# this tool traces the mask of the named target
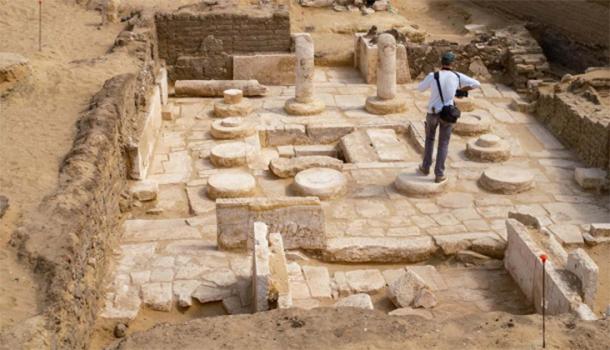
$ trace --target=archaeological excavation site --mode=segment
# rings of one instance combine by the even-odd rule
[[[0,0],[0,349],[610,349],[610,2],[606,0],[238,0]]]

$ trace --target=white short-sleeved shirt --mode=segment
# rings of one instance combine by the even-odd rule
[[[434,78],[434,72],[428,74],[424,80],[418,85],[418,90],[422,92],[430,88],[431,90],[431,94],[428,105],[428,113],[439,113],[444,105],[448,105],[453,105],[453,100],[457,89],[463,87],[469,87],[476,88],[480,87],[480,82],[461,73],[448,70],[439,70],[439,78],[444,100],[444,104],[443,103],[439,94],[436,81]],[[456,73],[460,76],[458,80]]]

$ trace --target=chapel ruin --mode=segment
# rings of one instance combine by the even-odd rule
[[[20,255],[47,278],[47,308],[42,313],[55,348],[123,347],[114,336],[145,346],[129,336],[161,322],[176,323],[208,316],[258,314],[277,309],[300,310],[358,308],[438,323],[458,316],[502,312],[512,315],[573,315],[578,320],[593,321],[606,318],[610,304],[610,80],[608,22],[609,6],[592,2],[561,2],[552,10],[531,2],[473,1],[478,11],[498,11],[512,20],[502,27],[469,22],[460,38],[431,35],[419,26],[384,24],[387,18],[409,18],[409,13],[396,12],[394,1],[301,1],[286,2],[195,1],[178,9],[129,11],[112,1],[104,9],[105,21],[124,24],[109,54],[127,53],[139,59],[138,71],[109,78],[82,115],[72,149],[63,162],[58,190],[43,200],[39,215],[47,219],[29,222],[12,236]],[[438,68],[440,54],[448,49],[457,54],[457,70],[481,80],[482,86],[456,102],[463,114],[454,127],[447,163],[449,181],[438,183],[416,171],[423,155],[428,94],[415,89],[426,74]],[[347,42],[335,48],[297,12],[325,16],[362,16],[367,27],[329,32]],[[11,97],[27,82],[28,62],[0,52],[0,94]],[[577,27],[575,18],[558,19],[560,12],[590,19],[588,28]],[[349,55],[347,65],[337,53],[341,49]],[[571,50],[578,50],[580,57],[564,57]]]

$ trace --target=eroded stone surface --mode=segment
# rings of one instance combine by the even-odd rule
[[[485,170],[480,178],[479,183],[483,188],[489,191],[505,194],[513,194],[531,190],[534,186],[534,176],[532,172],[526,169],[517,168],[509,166],[497,166]]]
[[[327,156],[299,156],[301,157],[287,158],[277,158],[272,160],[269,165],[269,169],[277,176],[283,178],[293,177],[300,172],[312,168],[324,168],[333,169],[340,171],[343,166],[343,162],[339,159]]]
[[[241,102],[233,104],[227,104],[224,100],[214,103],[214,116],[220,118],[238,116],[247,116],[253,111],[253,107],[251,103],[246,100],[242,100]]]
[[[232,167],[244,165],[247,163],[248,158],[253,152],[252,146],[244,142],[233,142],[229,143],[223,143],[212,148],[210,155],[210,160],[215,166],[222,167]]]
[[[395,180],[394,185],[399,192],[408,196],[421,197],[427,197],[437,195],[445,191],[445,190],[449,182],[445,181],[438,183],[434,182],[434,177],[422,175],[412,170],[406,172],[400,173]]]
[[[256,129],[254,123],[249,120],[245,118],[239,117],[229,117],[224,119],[216,120],[212,124],[210,130],[211,135],[216,139],[234,139],[243,138],[251,135],[255,133]]]
[[[452,131],[460,135],[474,135],[489,132],[491,124],[489,119],[484,112],[480,111],[474,111],[472,112],[463,114],[458,120],[453,127]]]
[[[398,307],[409,307],[413,302],[420,290],[426,287],[424,282],[421,278],[411,271],[408,271],[390,285],[389,284],[388,295],[391,301]]]
[[[295,188],[298,193],[304,196],[314,196],[319,198],[322,200],[330,199],[341,195],[346,191],[347,181],[345,177],[341,172],[334,169],[326,168],[311,168],[300,172],[294,177]]]
[[[399,113],[404,112],[407,108],[406,99],[397,97],[395,98],[386,100],[382,99],[377,96],[371,96],[366,99],[365,106],[366,111],[373,114],[379,115],[383,115]]]
[[[379,270],[373,269],[368,269],[364,270],[359,270],[349,271],[345,273],[346,280],[350,290],[356,293],[378,293],[381,289],[385,287],[385,281],[382,275]]]
[[[485,134],[476,139],[471,140],[467,143],[466,154],[470,159],[481,161],[494,162],[501,162],[509,159],[511,154],[510,145],[504,140],[493,134]]]
[[[574,172],[574,177],[577,183],[584,189],[595,189],[599,190],[608,185],[608,179],[607,172],[602,169],[594,168],[576,168]]]
[[[222,198],[228,198],[249,197],[254,195],[256,188],[256,180],[251,174],[243,172],[224,172],[213,175],[208,178],[207,194],[211,199]]]

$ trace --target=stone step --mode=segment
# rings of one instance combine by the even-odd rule
[[[388,262],[403,263],[411,263],[423,261],[431,257],[437,251],[437,247],[431,237],[427,236],[415,236],[407,238],[383,237],[348,237],[336,238],[328,240],[326,248],[322,253],[323,259],[334,262],[375,262],[384,263]]]

